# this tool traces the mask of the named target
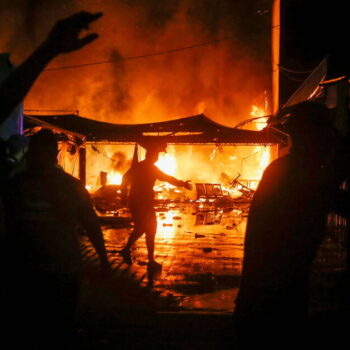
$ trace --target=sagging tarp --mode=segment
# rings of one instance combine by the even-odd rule
[[[161,137],[163,141],[169,144],[204,144],[213,143],[236,144],[254,144],[267,145],[283,143],[280,136],[275,134],[271,130],[254,131],[232,128],[218,124],[203,114],[162,122],[138,124],[116,124],[97,121],[72,114],[65,115],[25,115],[25,122],[27,127],[39,126],[43,126],[72,134],[83,139],[86,142],[98,142],[133,143],[148,139],[157,138]]]

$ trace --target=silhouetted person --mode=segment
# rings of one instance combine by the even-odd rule
[[[19,105],[26,95],[39,75],[50,61],[60,54],[67,53],[78,50],[98,38],[97,34],[93,33],[80,37],[81,32],[89,28],[89,24],[102,16],[102,13],[96,13],[80,12],[58,22],[54,25],[47,38],[23,63],[11,72],[5,80],[0,83],[0,124],[2,124],[10,115],[13,110]],[[0,193],[0,236],[4,234],[4,224],[3,220],[2,199]],[[5,143],[0,140],[0,163],[5,156],[4,153],[6,149]],[[1,170],[0,181],[3,182],[7,174]]]
[[[11,176],[18,171],[23,170],[24,164],[24,156],[29,142],[29,138],[23,135],[17,134],[13,134],[5,143],[4,147],[3,152],[0,153],[0,194],[8,179]]]
[[[5,299],[9,306],[7,315],[11,328],[27,338],[28,343],[36,348],[64,348],[70,332],[74,313],[78,299],[81,269],[80,245],[77,231],[78,227],[85,230],[99,257],[101,268],[106,271],[110,270],[102,233],[88,193],[79,180],[66,173],[57,166],[58,145],[53,133],[48,130],[41,130],[31,138],[26,158],[27,166],[25,171],[16,175],[8,182],[4,197],[4,202],[6,217],[6,231],[3,252],[5,258],[6,274]]]
[[[132,246],[145,232],[146,236],[146,242],[148,253],[148,265],[149,271],[161,270],[161,265],[154,260],[154,254],[155,238],[157,227],[156,213],[154,207],[154,193],[153,188],[155,184],[156,180],[167,182],[175,186],[182,187],[190,190],[192,187],[189,181],[182,181],[164,173],[155,166],[160,152],[165,152],[166,145],[151,144],[146,146],[146,155],[145,159],[130,168],[123,177],[122,186],[122,196],[128,200],[127,204],[131,212],[134,225],[134,229],[132,231],[125,247],[120,253],[127,264],[131,265],[132,263],[130,252]]]
[[[292,139],[292,147],[289,154],[274,161],[266,169],[251,204],[248,220],[245,242],[242,278],[236,303],[235,316],[241,343],[248,348],[254,344],[283,348],[299,342],[306,325],[308,313],[308,301],[309,279],[312,264],[325,233],[328,213],[334,211],[345,214],[348,209],[340,204],[339,200],[346,200],[347,194],[339,190],[340,185],[344,179],[349,169],[349,155],[348,148],[330,122],[330,114],[326,107],[310,102],[306,102],[294,107],[286,124],[286,128]]]

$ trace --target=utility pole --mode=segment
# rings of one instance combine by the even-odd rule
[[[271,31],[272,39],[271,37],[272,49],[272,113],[278,112],[279,106],[279,75],[280,53],[280,17],[281,12],[280,5],[280,0],[274,0],[273,4],[272,13],[272,33]]]

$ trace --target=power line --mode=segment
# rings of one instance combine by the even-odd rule
[[[158,56],[164,55],[196,48],[211,45],[223,41],[232,40],[236,37],[224,37],[222,38],[213,40],[206,42],[201,43],[188,46],[181,47],[173,49],[157,52],[141,55],[126,57],[124,58],[122,57],[114,59],[99,61],[89,63],[73,65],[69,65],[65,66],[50,68],[45,69],[44,71],[50,71],[70,69],[90,66],[94,65],[98,65],[110,63],[120,61],[126,61],[139,59]]]
[[[307,79],[299,79],[295,78],[285,71],[282,70],[281,72],[283,77],[284,76],[288,79],[293,81],[298,82],[300,83],[305,81]]]
[[[205,42],[187,46],[157,52],[146,54],[127,57],[124,58],[122,57],[114,59],[105,60],[87,63],[57,67],[49,68],[45,69],[44,72],[62,70],[78,68],[86,67],[95,65],[99,65],[106,64],[119,61],[125,61],[141,59],[146,58],[159,56],[183,51],[196,48],[211,45],[223,41],[232,40],[237,37],[229,36],[228,37],[224,37]],[[270,29],[279,28],[281,25],[277,25],[273,26],[269,26],[266,28]]]
[[[287,68],[280,65],[278,66],[281,71],[285,71],[289,73],[300,74],[310,74],[315,70],[302,71],[298,71]]]
[[[42,112],[40,113],[51,112],[68,113],[79,114],[79,110],[61,109],[25,109],[22,111],[27,112]]]

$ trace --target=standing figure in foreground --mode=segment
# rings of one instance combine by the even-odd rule
[[[84,229],[99,257],[101,267],[106,273],[110,270],[102,233],[88,193],[79,180],[66,173],[57,166],[58,147],[54,134],[48,130],[41,130],[31,138],[26,156],[27,164],[26,170],[10,179],[4,192],[4,200],[6,224],[6,234],[3,241],[4,249],[2,266],[6,266],[4,278],[8,328],[19,330],[28,344],[32,345],[35,349],[55,348],[64,349],[68,342],[75,310],[78,300],[82,263],[77,228]]]
[[[10,73],[0,84],[0,127],[7,120],[13,111],[21,102],[30,90],[33,84],[49,62],[59,55],[79,50],[98,38],[96,32],[81,36],[82,32],[89,29],[90,24],[102,16],[102,13],[91,13],[83,11],[58,21],[57,21],[51,30],[48,36],[32,53],[24,62]],[[1,193],[0,196],[0,236],[4,235],[4,223]],[[0,178],[0,188],[7,177],[2,168],[3,164],[0,164]],[[0,162],[4,160],[5,143],[0,140]]]
[[[309,279],[312,264],[325,233],[327,222],[327,215],[331,212],[345,214],[347,206],[342,204],[347,197],[339,188],[349,170],[349,153],[346,145],[329,121],[330,114],[326,107],[310,102],[304,102],[294,108],[286,124],[287,130],[292,139],[292,147],[289,154],[272,162],[265,171],[251,205],[246,232],[242,278],[238,296],[236,300],[235,318],[238,332],[242,345],[249,348],[252,342],[282,348],[287,345],[298,344],[302,333],[305,329],[308,313],[308,301]]]
[[[134,223],[134,228],[124,248],[120,253],[127,264],[131,265],[132,263],[130,252],[132,246],[145,232],[146,236],[146,242],[148,253],[148,267],[149,271],[161,269],[161,265],[154,260],[154,254],[155,238],[157,227],[157,221],[154,206],[154,193],[153,188],[155,184],[156,180],[167,182],[175,186],[183,187],[191,191],[192,187],[189,181],[182,181],[175,178],[164,173],[155,166],[160,152],[165,152],[167,145],[151,144],[146,147],[147,149],[145,159],[130,168],[123,177],[122,186],[122,197],[127,200],[127,205],[130,209],[132,215],[132,219]]]

